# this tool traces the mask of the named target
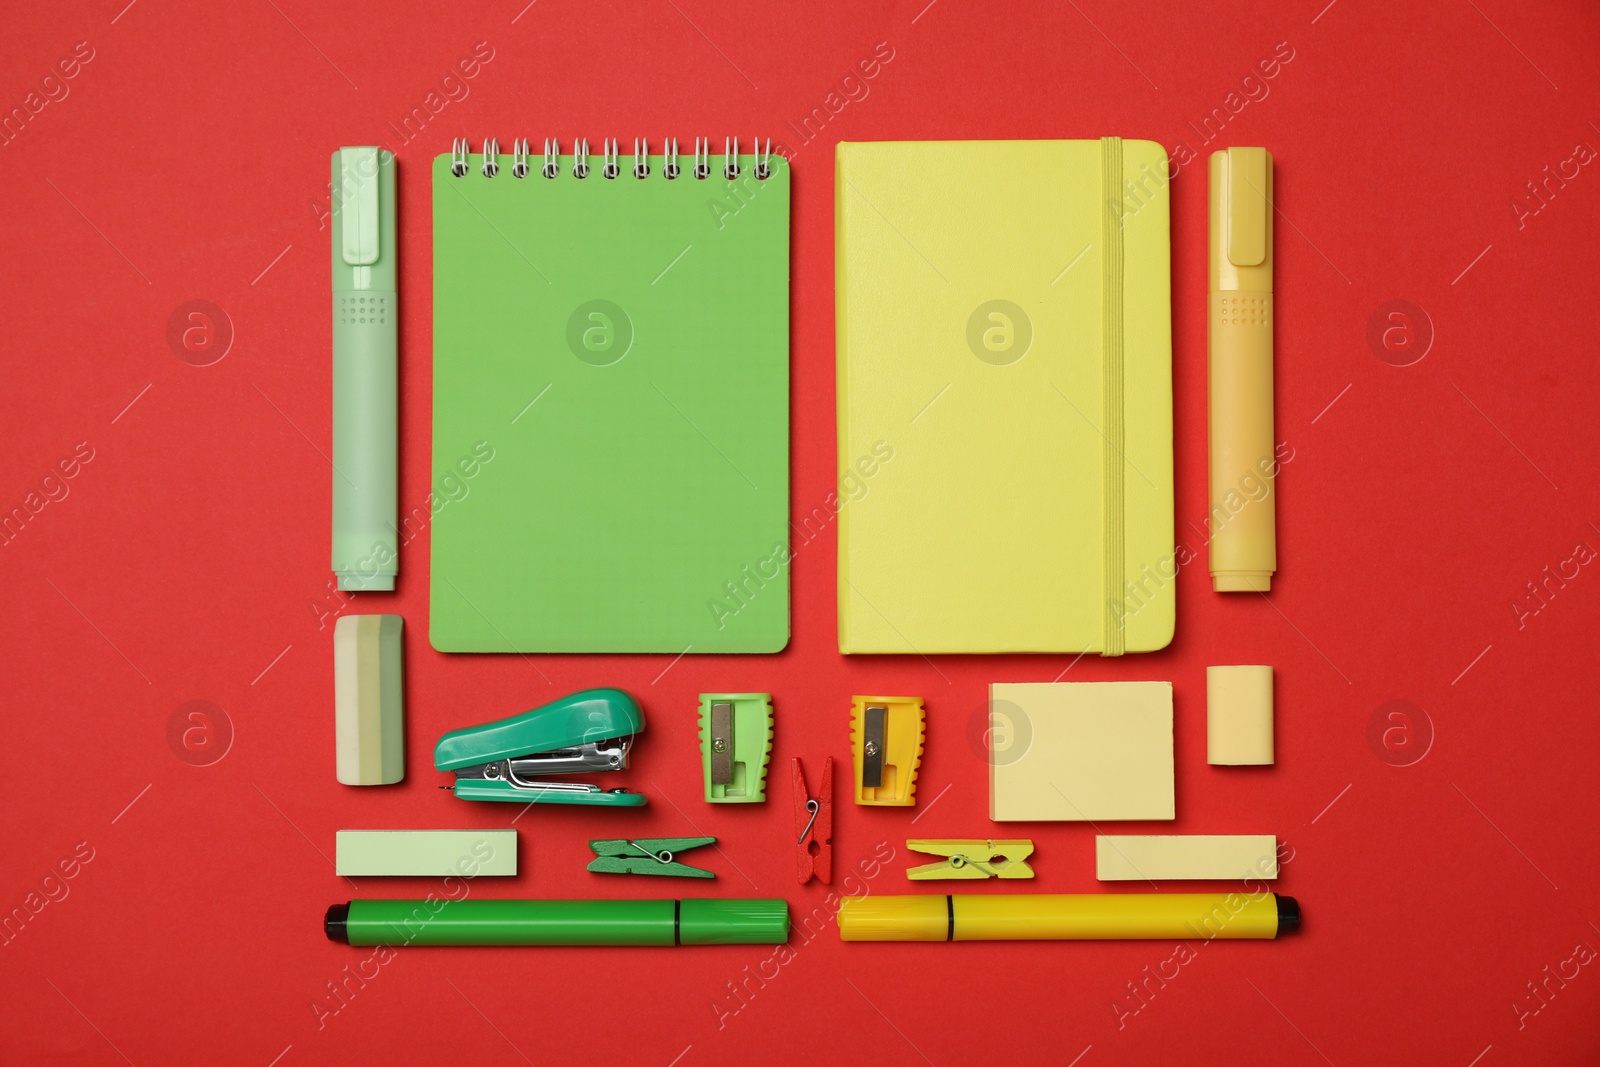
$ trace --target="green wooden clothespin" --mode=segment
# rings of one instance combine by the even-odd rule
[[[715,878],[715,873],[677,862],[673,859],[677,853],[716,843],[715,837],[687,837],[680,838],[592,840],[589,845],[597,857],[586,866],[590,872],[702,878]]]

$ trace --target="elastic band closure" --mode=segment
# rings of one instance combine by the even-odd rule
[[[1102,432],[1107,444],[1103,452],[1103,554],[1104,610],[1102,656],[1116,656],[1124,653],[1123,590],[1125,579],[1124,396],[1124,258],[1121,193],[1122,183],[1122,151],[1120,137],[1102,137],[1102,286],[1103,302],[1102,383]]]

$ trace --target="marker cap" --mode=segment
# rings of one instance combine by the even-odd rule
[[[1273,162],[1271,154],[1263,147],[1233,147],[1215,152],[1210,159],[1210,290],[1215,291],[1246,291],[1265,293],[1273,292]]]

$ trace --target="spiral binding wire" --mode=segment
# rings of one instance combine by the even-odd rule
[[[707,180],[712,172],[711,138],[697,137],[694,143],[693,161],[689,173],[696,180]],[[619,138],[605,138],[602,142],[601,176],[614,181],[622,174]],[[741,176],[738,136],[725,137],[720,171],[724,180],[735,181]],[[512,140],[512,175],[520,180],[531,174],[531,145],[527,137]],[[682,176],[678,138],[665,138],[661,176],[670,182]],[[456,137],[452,142],[450,172],[457,179],[470,173],[470,140]],[[560,173],[560,148],[558,138],[544,138],[543,159],[539,172],[545,179],[555,179]],[[648,179],[650,174],[648,138],[635,137],[630,172],[636,180]],[[764,181],[772,175],[772,143],[770,137],[764,143],[757,137],[754,152],[754,177]],[[498,176],[500,169],[500,147],[497,139],[489,138],[483,144],[481,174],[490,180]],[[586,179],[591,171],[589,141],[581,138],[574,143],[572,177]]]

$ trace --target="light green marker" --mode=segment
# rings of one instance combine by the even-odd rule
[[[397,519],[397,337],[395,155],[375,147],[344,147],[332,155],[333,396],[333,512],[332,565],[340,590],[393,591],[398,568]]]

